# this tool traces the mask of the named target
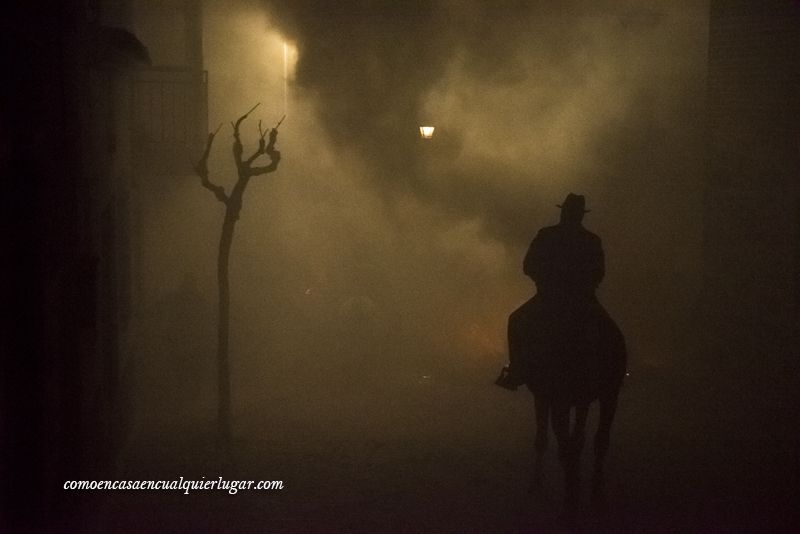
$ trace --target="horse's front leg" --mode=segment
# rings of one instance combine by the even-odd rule
[[[598,427],[594,441],[594,464],[592,486],[592,495],[595,501],[600,504],[605,504],[605,489],[604,464],[609,447],[611,426],[613,422],[617,407],[617,399],[618,395],[615,391],[613,394],[605,395],[600,398],[600,410]]]
[[[565,507],[563,518],[569,520],[574,519],[578,513],[580,501],[580,457],[584,443],[585,429],[589,404],[583,404],[575,406],[575,422],[574,427],[570,429],[570,414],[572,407],[566,404],[552,403],[552,423],[559,447],[559,457],[564,472],[565,488]]]
[[[536,431],[534,447],[534,462],[531,482],[529,491],[534,492],[542,487],[544,478],[543,469],[543,459],[548,443],[549,423],[551,402],[549,398],[545,395],[534,393],[536,421]]]
[[[577,460],[570,427],[570,418],[571,406],[557,402],[552,402],[551,409],[552,426],[558,445],[559,459],[564,475],[564,512],[561,518],[570,521],[577,516],[579,501],[579,494],[577,470]]]

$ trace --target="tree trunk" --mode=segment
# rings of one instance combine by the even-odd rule
[[[229,352],[230,311],[229,260],[236,218],[229,207],[225,215],[218,252],[218,266],[217,270],[219,294],[218,323],[218,351],[217,355],[218,371],[218,436],[220,448],[228,451],[231,443],[231,394]]]
[[[243,194],[251,177],[270,173],[276,171],[281,155],[274,147],[277,137],[277,126],[269,131],[269,142],[264,140],[268,132],[263,131],[259,120],[259,147],[249,158],[244,159],[239,130],[240,125],[259,104],[257,104],[232,124],[234,129],[233,157],[236,164],[238,178],[230,194],[226,194],[224,188],[215,184],[209,179],[208,158],[216,132],[209,133],[203,155],[195,167],[195,171],[200,178],[202,186],[211,191],[218,200],[225,205],[225,216],[219,243],[217,269],[219,294],[218,309],[218,350],[217,354],[218,386],[218,401],[217,430],[219,451],[227,461],[231,461],[232,429],[231,400],[231,379],[229,355],[230,309],[229,260],[235,226],[241,210]],[[260,156],[265,154],[270,157],[270,164],[265,166],[252,166],[253,162]]]

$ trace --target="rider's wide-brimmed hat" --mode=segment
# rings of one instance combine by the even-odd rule
[[[562,209],[562,211],[587,213],[592,210],[585,210],[585,197],[582,195],[578,195],[571,193],[569,193],[562,204],[557,205],[558,208]]]

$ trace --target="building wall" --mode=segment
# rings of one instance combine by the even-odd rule
[[[3,405],[0,414],[2,503],[0,525],[13,531],[81,531],[91,497],[61,489],[66,480],[104,478],[111,472],[115,452],[124,433],[123,389],[120,378],[124,363],[122,347],[129,307],[128,210],[131,170],[130,142],[125,125],[129,123],[124,81],[138,61],[125,46],[135,42],[135,37],[106,29],[102,2],[59,2],[46,6],[35,3],[8,14],[3,49],[25,52],[4,56],[6,68],[14,74],[3,86],[1,127],[3,150],[0,162],[4,183],[11,184],[3,196],[3,288],[4,332],[0,338],[3,369],[0,375]],[[125,2],[111,2],[116,21],[126,13]]]
[[[798,180],[800,176],[800,3],[780,0],[757,2],[737,0],[712,0],[710,16],[708,73],[709,147],[709,172],[705,195],[704,246],[708,311],[715,327],[708,331],[720,347],[753,355],[764,353],[773,356],[775,366],[781,366],[779,354],[792,352],[797,334],[799,292],[798,285],[800,250],[800,205],[798,201]]]

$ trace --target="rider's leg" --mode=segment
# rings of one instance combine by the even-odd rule
[[[509,382],[513,385],[518,386],[524,383],[525,375],[526,358],[530,357],[531,344],[530,340],[534,311],[537,305],[536,295],[509,315],[507,327],[507,333],[509,356]]]

